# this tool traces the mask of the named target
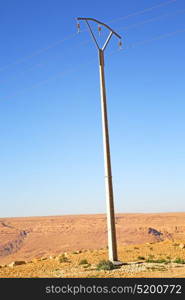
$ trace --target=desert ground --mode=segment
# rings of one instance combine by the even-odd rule
[[[6,218],[0,218],[0,277],[112,277],[185,277],[185,213],[162,213],[158,214],[116,214],[116,227],[118,246],[118,253],[119,259],[124,264],[118,268],[109,270],[98,270],[97,266],[100,260],[108,260],[106,215],[101,214],[93,215],[75,215],[61,216]]]

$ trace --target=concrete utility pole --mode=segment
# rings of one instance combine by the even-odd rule
[[[111,162],[110,151],[109,138],[108,119],[107,115],[106,92],[105,84],[104,65],[104,52],[113,34],[121,40],[121,36],[119,35],[107,25],[95,19],[91,18],[77,18],[77,20],[84,20],[86,23],[98,50],[99,56],[99,63],[100,79],[101,101],[102,120],[103,140],[104,154],[105,176],[106,193],[107,209],[107,216],[108,238],[108,242],[109,260],[113,262],[117,266],[120,262],[118,261],[117,248],[116,234],[115,223],[114,205],[113,188],[112,181]],[[102,48],[99,47],[97,40],[94,34],[88,21],[92,21],[98,23],[98,29],[100,33],[101,27],[102,26],[106,27],[110,32],[107,39],[104,44]],[[78,31],[79,29],[79,23],[78,26]],[[120,44],[121,46],[121,41]]]

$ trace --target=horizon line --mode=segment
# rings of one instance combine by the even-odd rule
[[[106,217],[106,212],[102,213],[88,213],[70,214],[66,213],[66,214],[42,215],[23,216],[14,216],[0,217],[0,221],[1,219],[16,218],[38,218],[55,217],[60,217],[75,216],[73,217],[82,216],[90,216],[101,215],[105,215]],[[149,215],[153,214],[157,215],[158,214],[181,214],[185,213],[185,211],[168,211],[164,212],[121,212],[115,213],[115,217],[117,215],[123,214],[121,215],[134,214],[132,215],[139,214],[149,214]]]

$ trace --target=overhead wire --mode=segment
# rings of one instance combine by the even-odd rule
[[[41,64],[37,63],[28,68],[23,71],[20,72],[19,75],[23,75],[30,71],[32,71],[35,67],[37,68],[43,66],[44,66],[48,63],[46,62],[47,63],[43,63]],[[2,79],[1,78],[0,83],[4,82],[3,83],[13,79],[17,79],[17,71],[15,76],[15,74],[12,75],[14,76],[9,76],[9,78],[7,79]],[[87,39],[86,41],[85,41],[78,43],[78,46],[84,45],[88,43]]]
[[[178,30],[171,32],[159,35],[155,37],[148,39],[139,41],[132,44],[125,49],[128,49],[133,48],[138,45],[142,45],[145,44],[158,40],[162,40],[162,39],[170,37],[176,35],[180,33],[184,33],[185,31],[185,27],[184,29]]]
[[[18,59],[13,62],[6,65],[2,67],[0,67],[0,72],[4,70],[13,65],[16,65],[26,61],[47,51],[48,50],[53,48],[59,45],[67,40],[71,39],[77,36],[75,35],[77,34],[71,34],[73,35],[69,35],[69,36],[57,41],[56,42],[51,44],[46,47],[39,49],[27,56],[23,56],[22,58]]]
[[[184,14],[185,13],[185,9],[180,9],[182,10],[178,10],[173,13],[162,14],[162,15],[152,18],[148,19],[144,21],[135,23],[128,26],[121,27],[119,28],[118,26],[118,29],[122,29],[127,30],[134,28],[138,28],[136,27],[147,24],[154,21],[163,19],[163,18],[175,16],[180,14]],[[29,71],[33,70],[36,66],[36,68],[41,66],[40,65],[40,64],[37,63],[30,68],[26,69],[26,70],[19,73],[20,75],[24,74]],[[17,74],[12,76],[7,79],[4,79],[0,80],[0,83],[3,82],[9,81],[11,79],[17,79]],[[59,44],[59,42],[54,44],[53,44],[46,48],[42,49],[42,51],[46,51],[43,49],[49,49],[53,46],[57,44]],[[83,42],[78,44],[78,45],[82,45],[87,43],[87,41]],[[40,52],[39,51],[35,52],[36,56],[39,53],[42,53],[40,49]],[[64,39],[60,41],[61,42],[65,41],[64,40]],[[34,55],[28,57],[32,58]],[[41,65],[45,65],[45,63]],[[100,34],[100,31],[99,32]]]
[[[140,45],[146,44],[157,40],[161,40],[178,34],[183,33],[185,32],[185,28],[182,29],[156,36],[152,38],[139,41],[129,45],[127,47],[117,50],[114,51],[109,54],[110,56],[119,52],[120,51],[126,51],[129,49],[135,48],[136,47]],[[39,86],[47,83],[54,79],[59,77],[64,76],[68,73],[72,73],[78,70],[79,70],[78,67],[73,67],[61,72],[59,72],[53,76],[50,77],[45,80],[40,81],[36,83],[30,87],[26,88],[7,96],[2,99],[11,99],[11,98],[20,94],[28,90],[31,90]],[[95,61],[95,58],[90,60],[82,64],[80,64],[80,68],[83,66],[85,66],[88,64],[90,64]]]
[[[62,39],[50,44],[46,47],[39,49],[35,51],[29,55],[28,56],[24,56],[18,59],[13,62],[9,63],[4,66],[0,67],[0,72],[1,72],[7,69],[12,66],[17,65],[26,61],[47,51],[56,47],[61,44],[67,40],[74,39],[72,38],[76,37],[76,33],[65,37],[65,38]],[[162,2],[157,5],[149,7],[143,10],[140,10],[135,12],[119,18],[120,19],[114,19],[109,22],[110,23],[117,22],[121,20],[131,18],[129,17],[137,16],[161,7],[164,6],[165,6],[178,1],[179,0],[167,0],[169,1]],[[83,30],[80,32],[84,32],[88,30]]]
[[[25,92],[26,91],[31,90],[39,86],[47,83],[53,80],[53,79],[57,79],[58,77],[62,77],[66,75],[68,73],[72,73],[79,70],[78,66],[74,67],[75,66],[70,67],[72,66],[68,67],[65,71],[61,71],[56,73],[48,78],[37,82],[31,86],[20,90],[5,97],[3,97],[3,99],[8,100],[12,98],[14,96],[16,96],[20,94]],[[93,63],[91,62],[95,61],[95,58],[92,59],[87,61],[82,64],[80,64],[80,68],[83,67],[88,66],[86,65]]]
[[[185,13],[185,9],[181,9],[183,10],[178,10],[173,13],[169,14],[170,13],[160,15],[156,17],[151,18],[144,21],[135,23],[127,26],[119,27],[118,28],[118,29],[122,29],[127,30],[133,28],[137,28],[138,26],[146,24],[152,22],[168,17],[172,17],[180,14],[184,14]]]
[[[77,34],[73,34],[61,40],[46,47],[36,51],[30,55],[18,60],[14,62],[14,64],[18,64],[42,53],[54,47],[55,47],[66,40],[73,38]],[[139,45],[151,42],[155,40],[161,39],[180,33],[185,31],[185,29],[181,30],[179,30],[165,34],[160,35],[153,38],[148,39],[139,41],[130,45],[119,50],[125,50],[136,47],[138,45]],[[157,20],[157,19],[185,12],[185,10],[179,10],[172,14],[167,14],[159,16],[155,18],[151,18],[151,19],[141,22],[122,27],[122,28],[126,29],[130,29],[130,28],[139,26],[143,24]],[[178,0],[170,0],[172,1],[167,1],[151,7],[144,10],[133,13],[126,16],[123,18],[127,18],[135,15],[142,14],[150,10],[150,11],[154,9],[177,1]],[[57,73],[57,75],[52,76],[45,80],[40,81],[32,86],[25,89],[23,91],[34,88],[38,86],[46,83],[53,79],[61,76],[68,72],[69,70],[65,71],[67,72],[61,72]],[[17,92],[6,97],[4,98],[8,99],[14,95],[16,95],[22,92],[23,90]],[[115,53],[119,51],[114,51],[114,52],[110,54],[110,55]],[[86,41],[85,41],[86,44],[88,42]],[[83,45],[85,43],[83,42],[82,42]],[[9,66],[8,64],[7,67]],[[24,73],[27,71],[23,72]]]
[[[181,33],[184,33],[185,32],[185,28],[182,29],[170,32],[155,36],[155,37],[148,39],[141,40],[134,43],[132,43],[125,47],[117,50],[115,50],[108,54],[110,55],[110,56],[119,52],[120,51],[127,51],[128,49],[132,49],[138,46],[150,43],[154,41],[160,40],[173,36],[177,35]]]
[[[111,20],[109,23],[119,22],[117,21],[128,19],[128,18],[140,15],[153,10],[159,8],[170,4],[179,1],[177,0],[170,0],[168,1],[162,2],[157,5],[152,6],[142,10],[137,11],[133,13],[128,14],[128,15],[115,19]]]

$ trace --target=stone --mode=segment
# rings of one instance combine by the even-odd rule
[[[12,267],[20,265],[26,264],[26,261],[13,261],[15,262],[11,262],[11,263],[7,265],[10,267]]]
[[[184,249],[185,248],[185,244],[181,243],[179,246],[179,248]]]

